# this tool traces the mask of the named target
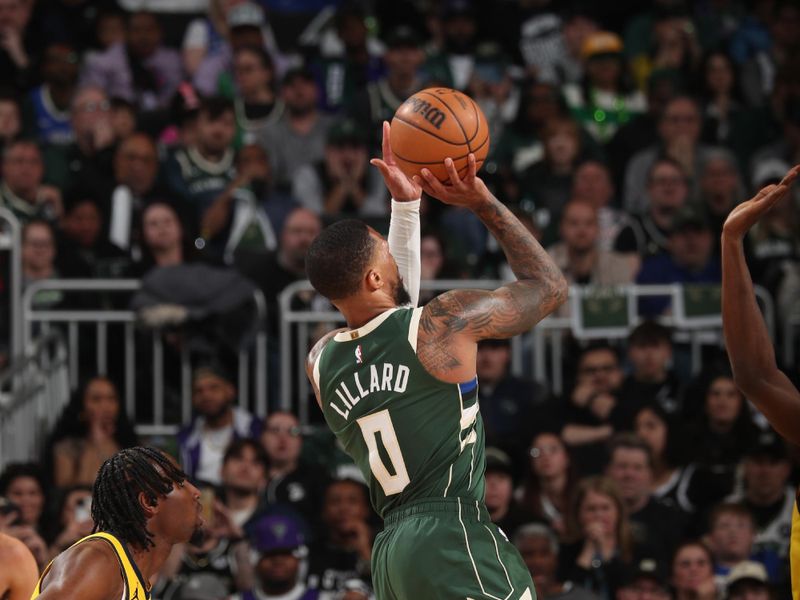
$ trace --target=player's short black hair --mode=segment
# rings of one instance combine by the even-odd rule
[[[150,447],[134,447],[121,450],[103,463],[99,470],[93,487],[92,516],[94,523],[93,532],[101,531],[108,532],[127,542],[145,550],[153,545],[153,534],[147,530],[146,516],[139,500],[139,494],[143,492],[151,504],[156,504],[160,498],[169,494],[175,484],[182,484],[188,476],[179,468],[161,451]]]
[[[372,259],[375,243],[366,224],[355,219],[345,219],[330,225],[320,233],[311,245],[307,253],[305,262],[307,275],[314,288],[321,294],[330,300],[343,299],[357,292],[366,269]]]

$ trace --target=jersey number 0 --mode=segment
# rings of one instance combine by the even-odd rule
[[[370,468],[373,474],[380,484],[386,496],[390,496],[401,492],[410,482],[406,467],[391,418],[387,408],[373,414],[362,417],[357,420],[368,450]],[[388,463],[384,462],[384,457]]]

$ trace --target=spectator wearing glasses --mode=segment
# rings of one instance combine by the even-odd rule
[[[327,477],[322,471],[302,462],[301,457],[303,442],[300,424],[296,416],[290,412],[274,411],[267,417],[260,439],[269,460],[268,481],[265,493],[267,503],[271,505],[276,503],[287,505],[303,515],[319,515],[321,507],[321,503],[327,484]]]
[[[59,189],[53,186],[43,184],[44,166],[42,155],[36,142],[29,140],[17,140],[9,143],[4,150],[2,161],[3,182],[0,186],[0,205],[10,209],[23,225],[37,218],[53,222],[63,214],[62,198]]]

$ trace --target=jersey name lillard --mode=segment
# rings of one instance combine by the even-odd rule
[[[369,364],[369,377],[364,373],[364,382],[360,379],[358,371],[352,373],[352,391],[345,380],[341,381],[335,390],[335,393],[341,401],[343,408],[332,401],[328,405],[346,420],[348,419],[352,408],[357,405],[359,401],[365,398],[374,392],[383,391],[389,391],[397,393],[404,393],[408,385],[410,370],[406,365],[395,365],[391,363],[384,363],[380,366],[373,364]]]

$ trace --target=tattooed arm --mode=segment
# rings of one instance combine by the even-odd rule
[[[451,160],[445,161],[451,180],[450,185],[444,186],[425,169],[419,181],[425,192],[449,204],[470,209],[480,218],[501,246],[517,280],[494,291],[460,290],[447,292],[432,300],[421,312],[417,354],[430,373],[446,381],[464,381],[474,376],[477,341],[492,338],[507,338],[527,331],[566,300],[568,287],[563,275],[531,233],[508,209],[493,196],[477,176],[474,155],[469,156],[469,170],[464,179],[460,179]]]

